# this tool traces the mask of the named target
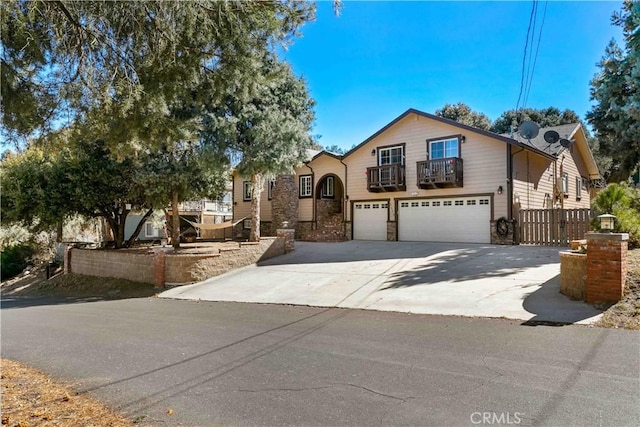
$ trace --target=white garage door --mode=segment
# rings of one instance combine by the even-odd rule
[[[368,201],[366,202],[355,202],[353,213],[353,240],[387,240],[388,201]]]
[[[421,199],[399,202],[398,214],[399,240],[404,241],[464,242],[473,243],[490,243],[490,224],[491,212],[490,197],[484,197],[468,197],[433,199]]]

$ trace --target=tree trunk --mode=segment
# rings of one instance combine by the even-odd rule
[[[260,200],[263,187],[263,178],[262,174],[253,174],[251,177],[251,227],[249,239],[250,242],[258,242],[260,239]]]
[[[61,220],[57,222],[56,227],[56,242],[61,243],[63,240],[63,221]]]
[[[172,228],[171,232],[172,236],[172,244],[174,249],[180,249],[180,221],[178,203],[178,192],[174,191],[172,194],[172,199],[171,203],[172,209]]]
[[[153,212],[153,209],[149,209],[144,215],[139,222],[136,228],[131,236],[124,245],[124,247],[130,247],[138,236],[142,229],[146,220],[150,217]]]

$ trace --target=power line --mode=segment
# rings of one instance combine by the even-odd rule
[[[540,28],[538,32],[538,39],[534,56],[533,65],[530,76],[529,77],[529,81],[528,86],[525,92],[525,95],[523,103],[523,109],[525,105],[526,106],[531,88],[533,76],[534,73],[538,55],[542,33],[546,16],[546,13],[548,4],[548,0],[546,0],[541,23]]]
[[[521,80],[519,93],[517,102],[515,110],[517,112],[519,108],[522,95],[525,84],[525,76],[527,55],[530,35],[531,31],[532,24],[534,20],[535,13],[536,0],[533,0],[532,9],[530,15],[529,25],[528,26],[526,40],[524,50],[522,63]]]

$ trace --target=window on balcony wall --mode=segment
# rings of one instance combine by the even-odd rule
[[[244,181],[243,184],[243,201],[250,201],[251,199],[252,194],[251,189],[251,182],[249,181]]]
[[[301,198],[308,197],[312,197],[312,175],[301,175],[299,181],[299,195]]]
[[[428,141],[428,158],[432,160],[456,157],[459,157],[459,137],[453,137],[438,140]]]
[[[385,165],[402,164],[404,163],[404,159],[403,146],[395,146],[389,147],[378,148],[378,165],[381,166]]]

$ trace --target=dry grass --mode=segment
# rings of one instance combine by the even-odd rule
[[[622,300],[608,309],[597,323],[597,326],[613,328],[622,328],[640,330],[640,249],[636,249],[628,252],[628,272],[625,289],[625,294]]]
[[[135,282],[122,279],[97,277],[72,274],[60,274],[48,280],[44,280],[42,273],[36,272],[1,283],[1,289],[3,297],[25,296],[86,298],[121,299],[153,296],[159,291],[150,284]]]
[[[115,413],[105,406],[87,396],[81,395],[76,395],[70,386],[52,380],[44,374],[13,361],[1,358],[2,373],[1,377],[2,389],[2,425],[13,427],[50,426],[80,426],[85,427],[98,426],[129,427],[135,425],[131,421]]]

